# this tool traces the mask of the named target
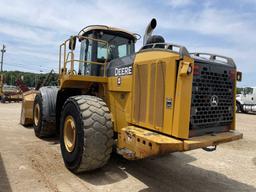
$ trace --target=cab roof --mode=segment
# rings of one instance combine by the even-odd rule
[[[141,39],[140,38],[141,36],[139,34],[130,32],[126,30],[120,28],[110,27],[112,26],[98,25],[90,25],[86,27],[81,30],[78,34],[80,36],[82,36],[91,32],[95,30],[107,31],[120,33],[126,35],[135,40]]]

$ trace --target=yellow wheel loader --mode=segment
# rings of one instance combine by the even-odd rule
[[[130,160],[141,159],[149,157],[162,155],[173,152],[180,152],[200,148],[210,151],[215,150],[218,144],[240,139],[242,138],[242,134],[235,131],[236,66],[232,59],[218,55],[203,53],[196,53],[190,54],[185,47],[165,42],[164,38],[158,35],[151,35],[157,24],[155,19],[152,19],[147,28],[144,36],[142,49],[135,53],[135,44],[138,39],[139,35],[117,28],[100,25],[94,25],[86,27],[80,31],[78,35],[72,36],[60,45],[59,56],[59,87],[43,87],[36,92],[26,95],[23,102],[22,118],[33,123],[35,134],[39,137],[48,137],[59,134],[62,156],[65,164],[68,169],[75,173],[97,169],[105,165],[109,159],[114,146],[117,153]],[[81,49],[77,48],[79,43]]]

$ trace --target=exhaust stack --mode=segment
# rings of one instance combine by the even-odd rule
[[[145,33],[143,39],[143,45],[146,45],[148,39],[152,34],[152,33],[155,28],[157,24],[157,22],[155,18],[154,17],[148,25],[145,31]]]

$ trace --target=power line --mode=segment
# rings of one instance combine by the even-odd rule
[[[37,67],[39,66],[31,66],[33,65],[28,66],[23,64],[13,63],[6,63],[7,66],[17,67],[19,68],[31,70],[38,71],[42,70],[46,71],[50,71],[52,69],[56,70],[57,71],[59,70],[56,68],[50,68],[41,66]]]
[[[37,65],[29,63],[24,64],[20,63],[11,62],[11,64],[24,65],[28,66],[27,65],[35,67],[41,66],[46,64],[40,64],[38,65],[37,63]],[[52,65],[56,67],[57,66],[59,65]]]
[[[47,65],[47,67],[43,67],[43,65],[46,66],[43,64],[37,65],[30,64],[28,63],[24,64],[20,63],[16,63],[12,62],[12,63],[7,62],[8,65],[13,65],[26,66],[40,68],[46,68],[44,69],[52,68],[52,67],[48,67]],[[56,68],[58,66],[54,66],[53,68]]]

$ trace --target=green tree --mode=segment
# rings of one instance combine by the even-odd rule
[[[16,85],[16,80],[21,79],[23,79],[23,82],[26,86],[31,87],[36,87],[37,84],[44,81],[48,74],[43,74],[26,72],[14,71],[5,71],[1,73],[4,75],[4,83],[8,85]],[[50,83],[50,85],[57,85],[58,75],[59,74],[54,73],[51,78]]]

